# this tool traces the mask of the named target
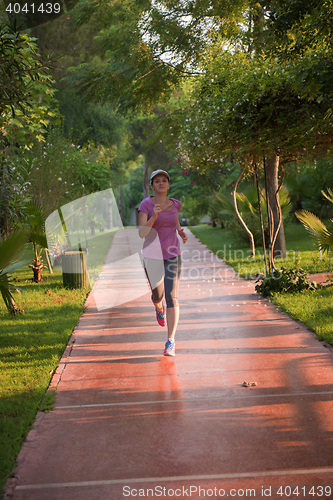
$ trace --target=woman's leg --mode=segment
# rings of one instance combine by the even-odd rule
[[[144,269],[152,292],[151,299],[156,308],[160,311],[163,309],[162,304],[164,293],[164,268],[163,261],[147,258],[143,258]]]
[[[166,324],[166,316],[165,311],[162,300],[164,295],[164,261],[155,259],[144,258],[143,260],[145,272],[149,282],[150,287],[152,292],[151,299],[155,307],[156,313],[156,317],[158,324],[163,328]]]
[[[167,320],[168,335],[168,339],[173,339],[174,341],[176,331],[177,329],[179,318],[179,306],[175,306],[177,307],[167,308],[166,314]]]
[[[181,270],[181,256],[179,256],[165,261],[165,273],[164,282],[165,294],[167,306],[167,310],[166,314],[167,318],[168,338],[170,339],[174,339],[178,324],[179,316],[178,290],[179,286],[179,282]]]

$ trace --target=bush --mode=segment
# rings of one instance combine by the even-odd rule
[[[284,266],[280,271],[276,270],[271,275],[264,278],[260,284],[256,285],[255,289],[257,293],[262,294],[265,298],[275,292],[289,292],[304,291],[315,290],[317,286],[316,282],[311,282],[302,268],[287,270]]]

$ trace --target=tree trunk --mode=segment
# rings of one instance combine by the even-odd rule
[[[273,256],[285,258],[286,256],[286,249],[284,229],[278,193],[279,185],[278,179],[279,161],[279,157],[277,154],[273,154],[268,158],[266,160],[267,195],[270,210],[272,233],[271,232],[272,242],[275,238],[275,244],[273,250]],[[276,233],[280,224],[280,227],[276,236]]]
[[[47,263],[48,269],[50,274],[53,274],[53,272],[49,258],[48,251],[49,250],[45,248],[44,251]]]
[[[249,237],[251,249],[251,254],[252,258],[255,258],[255,245],[254,238],[252,233],[247,226],[241,216],[238,209],[237,202],[237,196],[236,198],[237,188],[238,184],[243,174],[242,170],[235,183],[234,188],[232,193],[235,212],[238,219],[241,225],[247,233]]]
[[[34,274],[33,281],[36,283],[40,283],[42,280],[42,271],[44,267],[42,258],[41,258],[37,256],[29,266],[33,271],[33,276]]]

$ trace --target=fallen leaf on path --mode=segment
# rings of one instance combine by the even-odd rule
[[[250,387],[257,386],[257,382],[254,382],[244,381],[242,385],[244,387]]]

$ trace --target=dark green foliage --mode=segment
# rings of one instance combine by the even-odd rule
[[[45,213],[46,217],[61,205],[87,194],[109,188],[115,181],[120,170],[119,150],[115,148],[110,151],[106,148],[84,148],[76,147],[63,138],[59,128],[49,132],[46,143],[36,144],[29,150],[20,150],[5,164],[3,169],[4,187],[2,188],[0,178],[0,194],[6,203],[0,203],[0,226],[2,220],[7,221],[10,227],[16,227],[22,223],[27,213],[27,202],[31,199],[37,200]]]
[[[38,247],[47,248],[47,242],[45,232],[45,224],[46,216],[43,209],[40,204],[40,203],[35,200],[31,200],[27,205],[26,210],[26,218],[25,222],[29,229],[29,240],[33,245],[35,253],[38,252]]]
[[[313,239],[317,242],[320,249],[323,253],[327,252],[328,254],[332,254],[333,248],[333,220],[331,219],[325,224],[315,215],[305,210],[298,210],[295,214],[298,219],[302,222],[304,226],[310,234]],[[333,203],[333,194],[332,190],[328,188],[328,193],[321,192],[324,198],[331,203]]]
[[[1,25],[0,31],[0,114],[7,110],[11,109],[13,115],[17,107],[23,110],[30,105],[30,94],[34,82],[44,75],[48,75],[52,66],[54,61],[48,57],[44,58],[38,52],[35,45],[29,37],[22,33],[20,27],[13,25]]]
[[[182,197],[182,213],[191,225],[195,225],[199,224],[200,220],[209,212],[209,208],[210,200],[208,196],[203,194],[202,196],[198,195],[198,190],[195,190],[193,194],[196,193],[198,196],[194,197],[190,194]]]
[[[114,108],[107,104],[103,106],[84,102],[83,98],[76,95],[76,93],[67,89],[63,89],[56,94],[60,104],[59,109],[64,118],[63,130],[65,137],[77,145],[84,146],[88,144],[93,144],[96,146],[102,145],[106,147],[116,146],[120,148],[122,144],[127,142],[128,126],[124,118],[116,114]]]
[[[26,208],[26,204],[30,199],[25,189],[28,187],[29,175],[25,175],[26,173],[23,165],[21,170],[16,170],[8,163],[3,163],[0,167],[0,236],[5,236],[9,234],[12,229],[17,229],[20,225],[21,218],[22,218]]]
[[[151,110],[155,104],[161,100],[166,101],[177,86],[181,86],[185,78],[198,74],[197,68],[204,56],[211,37],[217,31],[226,31],[228,25],[235,25],[235,19],[246,2],[242,1],[226,2],[207,1],[201,2],[177,2],[169,0],[161,3],[145,0],[127,0],[111,3],[106,0],[82,1],[79,6],[77,17],[79,24],[89,23],[93,19],[100,19],[105,27],[97,39],[104,49],[110,64],[100,67],[96,65],[83,65],[77,68],[72,80],[80,89],[88,99],[98,102],[109,100],[117,103],[122,110],[143,108]]]
[[[14,272],[25,264],[25,261],[20,260],[22,257],[25,250],[28,239],[28,235],[27,231],[21,229],[11,234],[6,240],[2,241],[0,239],[0,292],[6,306],[10,314],[16,314],[17,312],[21,312],[15,303],[12,293],[16,288],[12,283],[8,273]]]
[[[207,172],[210,168],[215,172],[223,161],[232,157],[234,161],[238,159],[243,163],[249,163],[253,157],[258,164],[262,160],[263,150],[267,158],[271,153],[279,151],[280,164],[288,163],[294,159],[310,158],[326,155],[332,139],[332,122],[324,117],[331,108],[330,99],[321,100],[310,91],[303,81],[305,71],[310,71],[315,61],[310,58],[305,61],[286,64],[282,65],[268,59],[264,61],[250,58],[244,53],[221,53],[220,47],[211,50],[211,61],[207,65],[206,72],[195,88],[192,96],[196,103],[187,113],[179,134],[182,147],[189,157],[188,163]]]
[[[299,210],[304,209],[309,211],[321,218],[332,218],[332,205],[321,193],[329,188],[333,188],[333,160],[331,156],[325,159],[319,157],[314,161],[300,161],[284,165],[286,175],[284,184],[288,189],[294,210]]]
[[[69,67],[78,65],[92,61],[96,64],[100,64],[103,57],[104,51],[100,49],[98,44],[94,42],[94,38],[100,31],[103,27],[102,21],[91,18],[88,24],[78,28],[74,19],[74,14],[73,10],[68,13],[55,20],[45,25],[33,27],[30,31],[31,35],[36,38],[41,53],[53,53],[56,59],[54,66],[54,76],[57,88],[62,85],[61,80],[66,74]]]
[[[327,159],[320,159],[313,163],[305,165],[299,165],[305,175],[308,187],[311,191],[311,195],[306,197],[305,200],[304,208],[312,212],[320,217],[332,217],[332,204],[328,203],[322,194],[327,188],[333,188],[333,161],[332,157]]]
[[[47,240],[45,232],[45,227],[46,215],[40,203],[35,200],[31,200],[27,205],[26,210],[26,217],[25,224],[27,225],[29,232],[29,241],[32,243],[34,251],[34,259],[29,266],[33,271],[34,275],[34,281],[38,283],[42,280],[41,274],[44,267],[42,257],[41,257],[43,249],[47,249]]]
[[[312,193],[311,183],[309,181],[303,169],[300,171],[288,171],[287,174],[285,184],[289,192],[291,202],[294,210],[298,210],[303,208],[303,204],[311,197]]]
[[[257,293],[262,294],[265,298],[275,292],[289,292],[306,291],[315,290],[317,286],[316,282],[312,282],[307,276],[305,271],[301,268],[291,269],[287,270],[284,266],[279,270],[275,270],[271,275],[264,278],[260,284],[256,285],[255,289]]]
[[[321,49],[324,44],[332,48],[332,35],[333,31],[332,10],[332,2],[325,0],[279,0],[274,2],[274,7],[271,11],[268,26],[268,39],[279,42],[273,45],[274,51],[284,57],[294,57],[303,53],[307,48]]]

